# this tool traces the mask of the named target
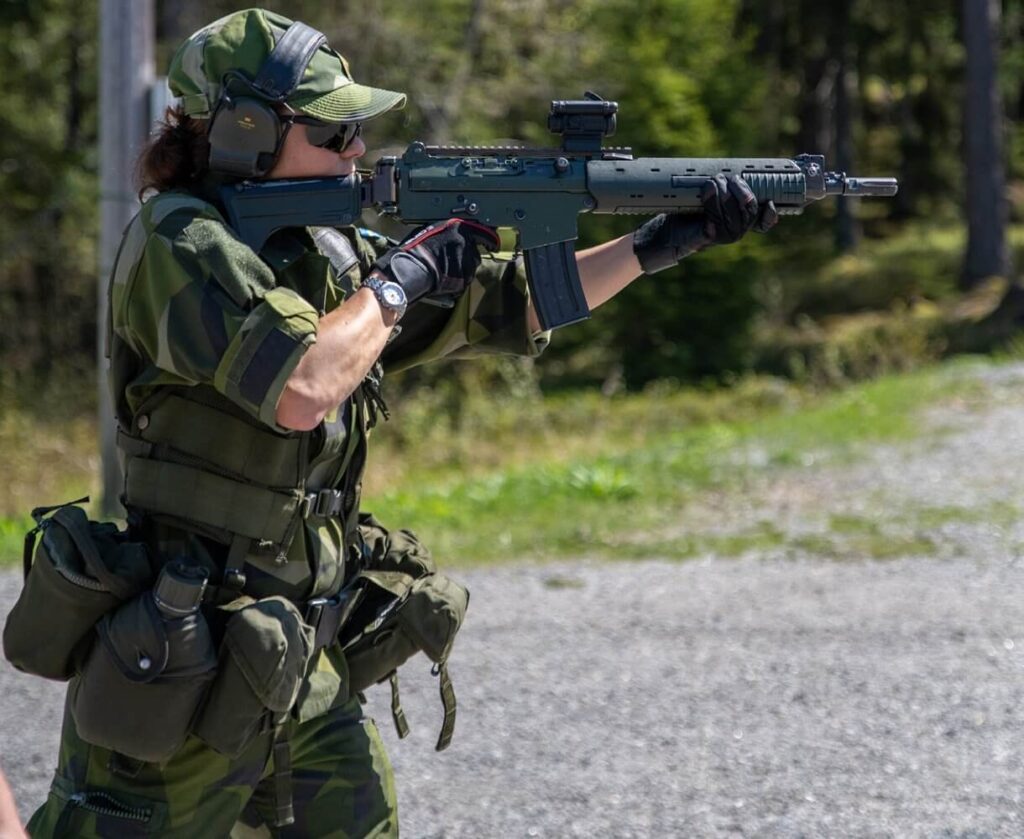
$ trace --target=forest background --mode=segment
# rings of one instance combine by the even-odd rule
[[[535,419],[558,414],[567,402],[627,406],[625,424],[650,415],[650,403],[629,402],[635,393],[660,399],[688,388],[708,392],[770,379],[818,389],[912,368],[957,352],[1020,348],[1017,332],[1024,306],[1015,267],[1024,264],[1024,0],[504,0],[406,0],[356,6],[332,0],[281,0],[272,8],[318,27],[350,61],[358,81],[409,92],[409,107],[367,125],[368,163],[413,141],[552,143],[545,126],[549,99],[578,97],[588,88],[621,103],[615,143],[644,156],[790,156],[802,152],[825,153],[831,168],[900,179],[900,193],[893,201],[821,202],[771,232],[688,260],[679,268],[635,284],[586,323],[565,329],[539,363],[497,359],[412,371],[390,382],[389,394],[409,418],[384,432],[393,465],[428,437],[435,461],[458,465],[467,458],[447,444],[507,405],[530,403]],[[96,336],[98,204],[98,0],[0,0],[0,457],[9,478],[0,492],[0,523],[20,524],[28,505],[53,501],[58,488],[88,485],[95,470]],[[157,5],[157,65],[161,72],[181,38],[240,3],[161,0]],[[582,246],[632,229],[637,218],[582,218]],[[506,423],[510,429],[532,421],[524,412]],[[64,485],[39,477],[58,471]]]

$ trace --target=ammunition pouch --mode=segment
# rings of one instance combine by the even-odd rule
[[[113,524],[89,521],[84,511],[72,502],[56,507],[36,509],[31,512],[38,525],[26,536],[24,557],[25,585],[5,623],[3,635],[4,653],[13,666],[26,673],[63,681],[73,677],[95,639],[94,627],[105,614],[151,585],[154,573],[144,544],[128,541],[128,535]],[[41,530],[42,538],[36,548],[36,538]]]
[[[201,612],[171,619],[160,614],[149,590],[104,617],[97,628],[98,638],[78,676],[72,683],[69,702],[78,733],[86,741],[141,761],[161,762],[170,758],[184,743],[205,692],[216,674],[217,658],[210,630]]]
[[[256,736],[280,724],[294,705],[315,646],[314,628],[305,623],[297,608],[284,597],[270,597],[255,601],[244,596],[220,609],[229,614],[221,647],[218,671],[193,732],[215,751],[234,757],[240,755]]]
[[[374,684],[390,680],[392,692],[392,713],[400,738],[408,735],[408,725],[398,697],[397,669],[418,652],[424,652],[434,663],[445,714],[436,748],[440,751],[449,745],[454,729],[456,701],[446,665],[456,635],[464,619],[469,600],[469,590],[437,571],[429,554],[411,533],[402,530],[388,535],[371,516],[360,516],[360,529],[364,539],[366,566],[358,575],[354,584],[362,587],[364,594],[361,602],[343,628],[339,638],[349,669],[351,691],[359,692]]]

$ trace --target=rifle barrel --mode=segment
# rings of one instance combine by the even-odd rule
[[[898,191],[898,182],[895,178],[863,177],[847,176],[841,173],[830,173],[826,178],[826,192],[830,195],[841,195],[855,197],[891,197],[896,195]]]

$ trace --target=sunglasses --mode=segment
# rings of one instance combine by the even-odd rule
[[[297,115],[280,115],[281,122],[290,125],[297,123],[305,126],[307,140],[311,145],[339,153],[347,149],[361,132],[361,123],[327,123],[312,117]]]

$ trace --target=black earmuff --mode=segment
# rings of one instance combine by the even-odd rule
[[[297,22],[291,25],[279,39],[252,81],[238,71],[231,71],[223,77],[220,98],[212,115],[208,136],[210,149],[209,166],[212,171],[244,178],[261,176],[271,169],[280,153],[283,128],[275,105],[283,103],[298,85],[311,59],[327,39],[323,34],[303,23]]]
[[[222,95],[209,130],[210,157],[209,164],[211,170],[241,177],[257,177],[266,173],[274,164],[280,150],[282,126],[277,113],[272,105],[253,96],[241,96],[233,98],[228,95]]]

